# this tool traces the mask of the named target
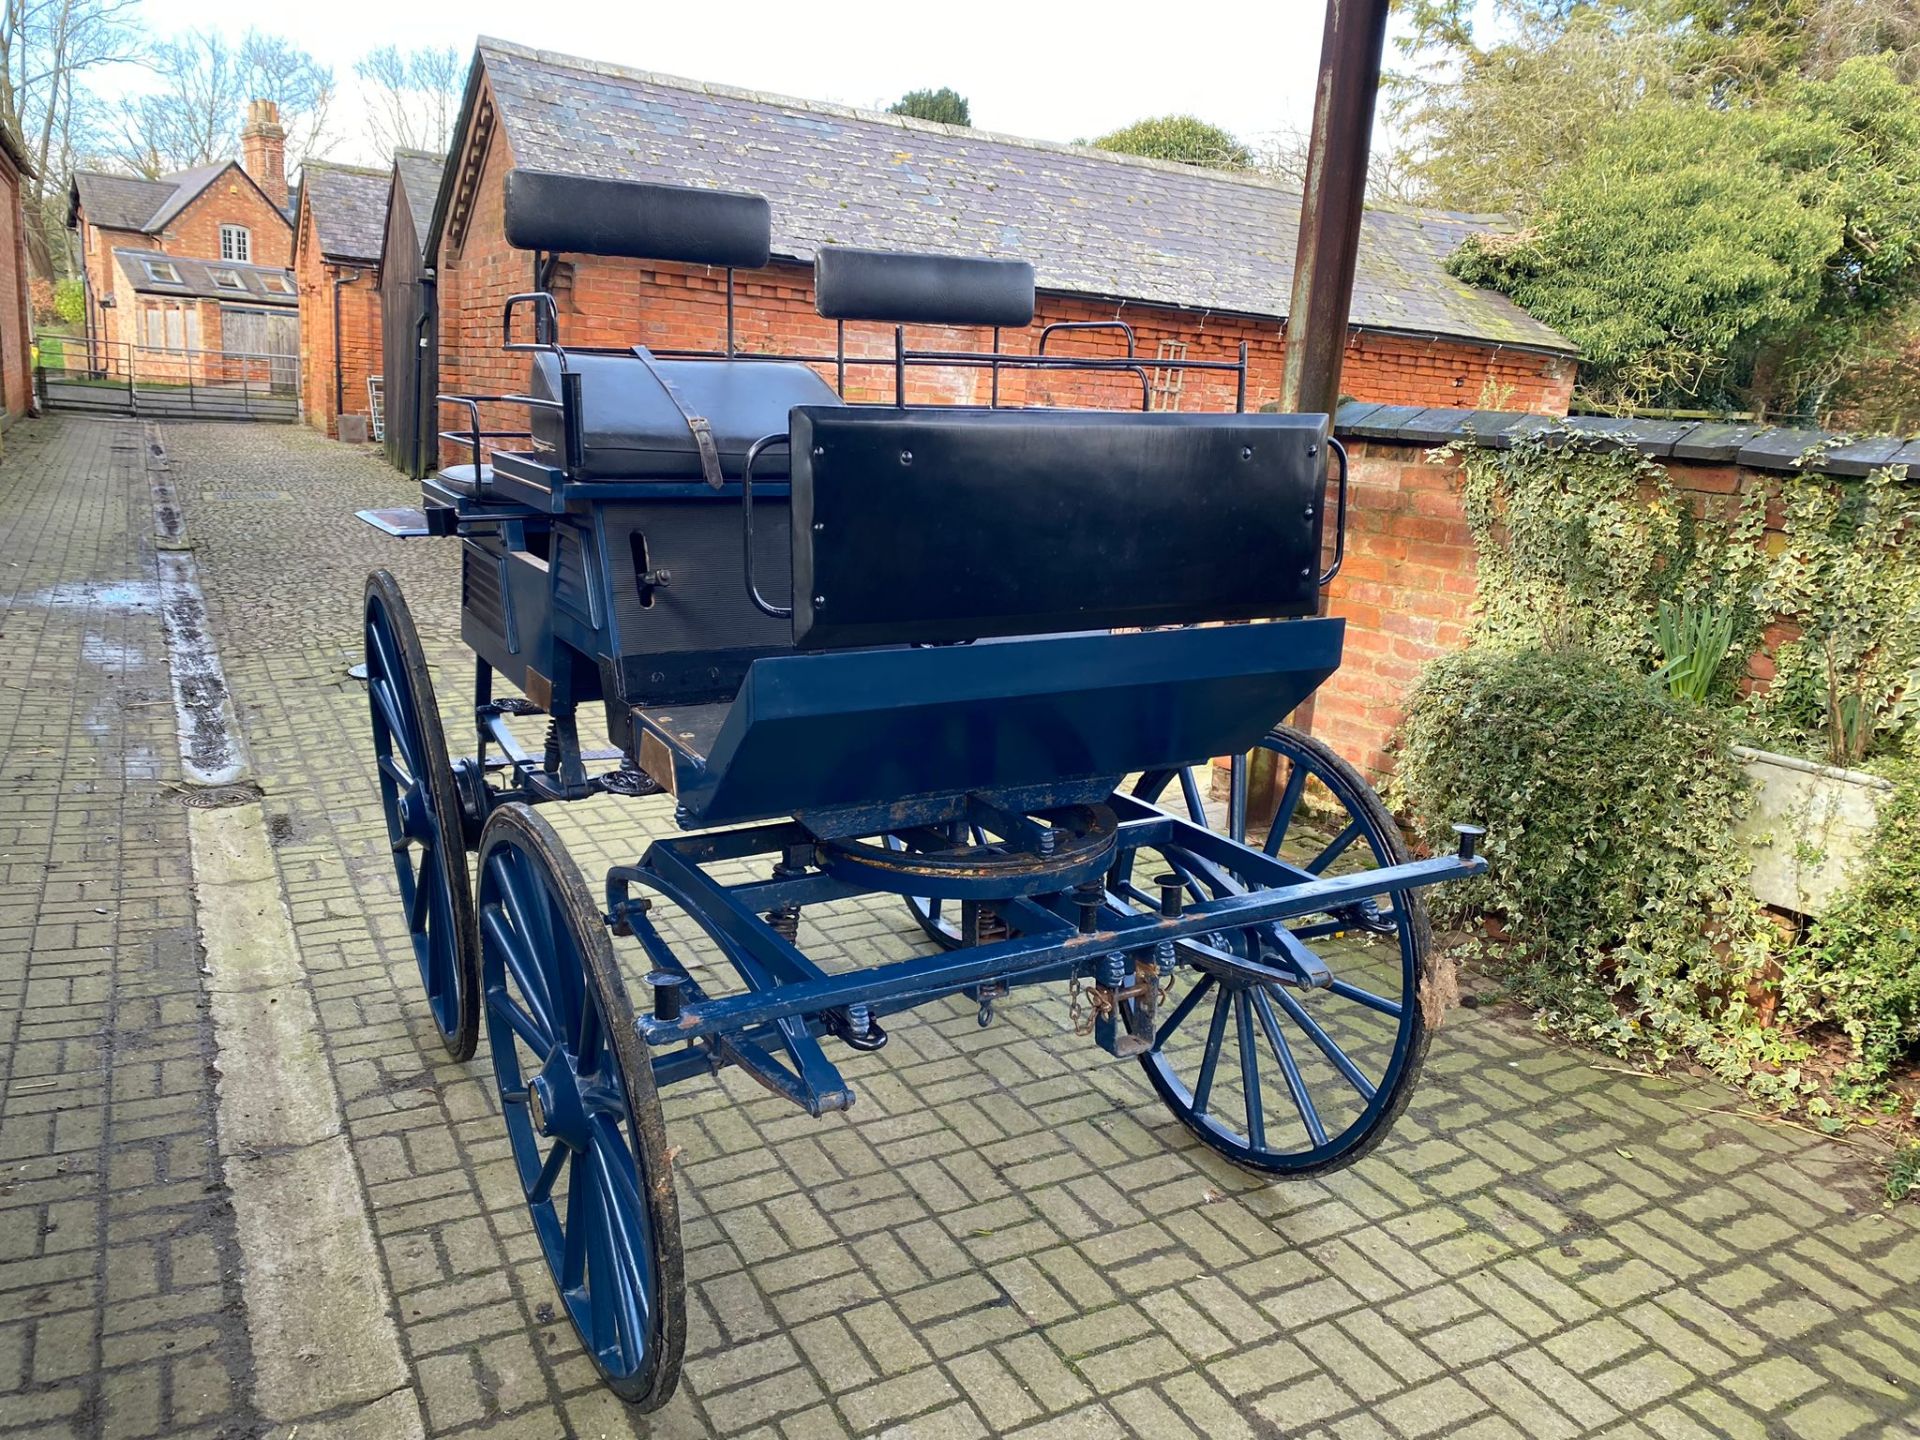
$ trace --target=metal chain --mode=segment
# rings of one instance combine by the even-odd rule
[[[1091,1033],[1093,1026],[1092,1016],[1084,1011],[1082,1001],[1085,988],[1083,979],[1077,975],[1070,979],[1069,998],[1069,1021],[1075,1035],[1084,1036]]]

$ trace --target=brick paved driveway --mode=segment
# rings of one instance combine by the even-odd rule
[[[677,1144],[691,1308],[686,1383],[671,1408],[639,1427],[592,1382],[529,1236],[484,1063],[447,1064],[432,1034],[398,917],[367,757],[364,692],[343,673],[356,658],[363,573],[381,563],[400,576],[432,654],[450,722],[467,683],[449,545],[384,541],[350,517],[356,507],[408,502],[411,489],[371,457],[294,430],[179,425],[162,428],[268,819],[409,1366],[432,1434],[1048,1436],[1816,1436],[1920,1434],[1920,1224],[1877,1208],[1869,1176],[1839,1147],[1732,1115],[1726,1092],[1625,1076],[1548,1044],[1511,1016],[1458,1011],[1436,1039],[1423,1085],[1390,1141],[1359,1167],[1325,1181],[1264,1185],[1216,1161],[1169,1120],[1133,1066],[1106,1061],[1068,1030],[1064,996],[1019,996],[986,1031],[957,1003],[899,1023],[887,1053],[845,1066],[860,1101],[849,1115],[814,1122],[737,1077],[669,1092],[668,1137]],[[156,1149],[129,1098],[64,1136],[20,1080],[65,1069],[96,1089],[117,1074],[88,1039],[30,1045],[29,1022],[88,1037],[113,986],[114,938],[95,934],[16,844],[0,946],[11,1082],[0,1117],[0,1152],[22,1177],[0,1201],[0,1428],[58,1415],[56,1433],[158,1434],[116,1396],[123,1376],[170,1364],[155,1403],[180,1404],[182,1360],[151,1362],[130,1351],[80,1411],[53,1406],[66,1380],[26,1367],[40,1352],[6,1311],[10,1297],[58,1282],[99,1291],[98,1268],[159,1251],[151,1283],[169,1296],[185,1288],[152,1224],[102,1228],[101,1167]],[[662,801],[549,809],[590,877],[671,826]],[[63,1230],[38,1234],[66,1193],[52,1173],[71,1154],[88,1178],[57,1177],[91,1206],[85,1263],[56,1260]],[[880,904],[809,937],[857,958],[909,922]],[[72,514],[41,516],[44,531],[77,526],[130,481],[74,460]],[[28,733],[73,761],[90,743],[55,697]],[[213,1325],[197,1364],[245,1363],[244,1340]],[[122,806],[150,795],[165,769],[102,778]],[[12,442],[0,483],[0,536],[5,538],[23,462]],[[60,540],[75,570],[125,568],[120,554]],[[96,1300],[67,1307],[76,1334],[118,1323]],[[102,428],[68,423],[55,450],[82,451]],[[54,833],[32,814],[7,816],[8,835]],[[223,1236],[197,1254],[218,1282]],[[164,870],[172,835],[155,832],[153,865]],[[9,936],[35,942],[24,977]],[[243,1394],[223,1413],[248,1434]]]

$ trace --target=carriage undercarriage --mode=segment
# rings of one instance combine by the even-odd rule
[[[548,398],[508,397],[558,416],[551,446],[484,458],[475,398],[470,471],[426,481],[423,523],[397,530],[463,537],[463,634],[476,653],[473,754],[451,756],[424,653],[399,587],[383,570],[369,579],[365,608],[371,722],[397,879],[434,1024],[455,1059],[475,1054],[482,1026],[532,1223],[573,1323],[609,1385],[642,1408],[662,1403],[677,1381],[684,1326],[677,1207],[659,1091],[733,1067],[815,1117],[857,1104],[835,1056],[883,1051],[894,1015],[959,996],[984,1024],[1022,986],[1067,993],[1070,1028],[1104,1056],[1139,1060],[1151,1088],[1198,1141],[1250,1170],[1300,1176],[1350,1164],[1379,1141],[1404,1105],[1427,1043],[1430,945],[1419,889],[1485,869],[1466,826],[1456,854],[1414,859],[1367,783],[1321,742],[1277,723],[1339,665],[1340,621],[1312,617],[1328,451],[1325,417],[1158,417],[1140,427],[1085,414],[941,413],[808,401],[804,371],[779,380],[802,396],[777,414],[787,474],[757,478],[771,433],[728,461],[700,442],[694,476],[593,473],[613,444],[583,409],[582,362],[549,332],[528,348],[553,357]],[[965,268],[1002,262],[932,261],[937,315],[884,264],[875,283],[849,259],[830,277],[823,262],[818,294],[867,319],[880,293],[908,319],[1003,324],[1006,277]],[[589,886],[539,807],[670,791],[680,828]],[[825,940],[844,917],[877,904],[905,906],[918,941],[865,964]],[[1091,552],[1081,517],[1032,491],[1084,467],[1089,453],[1113,510]],[[649,355],[636,351],[638,370],[609,355],[596,385],[658,385],[698,442],[703,425]],[[715,564],[718,507],[740,507],[744,539],[728,586],[689,593]],[[1240,546],[1271,571],[1196,573],[1198,544]],[[1188,462],[1221,488],[1196,522],[1167,476]],[[711,243],[663,257],[742,264],[725,214]],[[1232,755],[1224,818],[1209,818],[1210,755]],[[964,583],[922,583],[921,534]],[[585,749],[579,725],[603,705],[612,748]],[[1006,514],[1033,564],[1002,563]],[[545,222],[546,249],[581,249],[565,222]],[[755,505],[780,548],[756,550]],[[651,640],[695,622],[696,645]],[[792,604],[767,600],[785,568]],[[515,731],[544,723],[537,751]]]

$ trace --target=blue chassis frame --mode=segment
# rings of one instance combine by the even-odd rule
[[[1015,937],[840,973],[827,972],[766,921],[764,912],[873,895],[916,896],[943,892],[924,877],[863,884],[843,867],[727,885],[704,867],[763,855],[815,862],[819,837],[796,819],[699,832],[654,842],[636,865],[612,867],[606,878],[606,922],[617,935],[637,937],[652,963],[653,1012],[638,1021],[660,1087],[735,1066],[814,1116],[850,1107],[854,1095],[823,1046],[822,1037],[870,1034],[877,1049],[885,1037],[871,1019],[962,993],[999,993],[1016,985],[1114,977],[1136,956],[1164,966],[1184,960],[1224,973],[1304,988],[1324,986],[1386,1014],[1399,1015],[1402,1004],[1331,978],[1303,942],[1347,927],[1337,921],[1290,934],[1279,922],[1483,873],[1488,863],[1465,837],[1458,854],[1326,878],[1204,827],[1190,778],[1182,773],[1190,820],[1118,791],[1107,798],[1121,823],[1098,870],[1124,878],[1137,850],[1171,848],[1192,867],[1180,877],[1196,901],[1176,915],[1153,913],[1153,899],[1122,878],[1118,892],[1103,887],[1097,908],[1082,909],[1070,887],[1079,876],[1026,883],[1012,899],[990,881],[952,885],[941,897],[991,901]],[[460,789],[484,811],[514,800],[536,805],[590,798],[601,790],[584,765],[622,759],[620,749],[580,750],[571,769],[553,776],[517,742],[506,722],[518,710],[492,696],[492,666],[478,658],[474,697],[480,753],[452,764]],[[396,538],[461,534],[472,521],[517,524],[625,495],[629,487],[600,481],[586,487],[523,456],[507,454],[495,473],[503,504],[476,503],[428,480],[423,494],[439,518],[395,523],[399,514],[362,516]],[[710,997],[648,918],[650,900],[633,888],[654,891],[677,904],[700,924],[747,987],[742,993]],[[1258,932],[1249,959],[1212,945],[1223,932]],[[1096,1042],[1115,1054],[1124,1031],[1111,1015],[1095,1027]],[[511,775],[511,785],[497,789],[485,780],[496,771]],[[1058,803],[1065,796],[1032,794],[1031,805]]]
[[[655,841],[637,865],[613,867],[606,878],[607,920],[616,934],[636,936],[653,963],[654,1012],[639,1019],[642,1036],[654,1049],[655,1084],[665,1086],[734,1065],[815,1116],[849,1107],[854,1094],[824,1050],[822,1035],[844,1033],[846,1013],[857,1007],[876,1017],[978,989],[1094,977],[1118,955],[1160,956],[1198,945],[1196,953],[1226,959],[1205,941],[1223,931],[1246,930],[1484,872],[1488,862],[1466,843],[1460,853],[1329,878],[1312,873],[1145,802],[1116,792],[1109,802],[1120,817],[1119,832],[1101,868],[1125,874],[1136,851],[1173,849],[1225,892],[1169,915],[1130,909],[1122,900],[1149,898],[1125,880],[1119,893],[1102,887],[1096,922],[1090,929],[1070,889],[993,901],[1015,938],[838,973],[825,971],[762,917],[768,910],[882,894],[920,892],[925,884],[903,885],[898,893],[826,872],[727,884],[712,878],[706,866],[766,855],[811,854],[816,838],[799,822],[787,821]],[[651,897],[632,893],[638,886],[672,900],[701,924],[748,987],[740,994],[709,997],[650,919]],[[1360,1003],[1397,1016],[1401,1003],[1334,980],[1331,988]],[[1306,988],[1315,979],[1282,958],[1260,974]],[[1115,1030],[1106,1025],[1098,1038],[1111,1051]]]

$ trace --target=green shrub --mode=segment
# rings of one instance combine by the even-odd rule
[[[1254,158],[1251,150],[1229,132],[1190,115],[1169,115],[1144,119],[1089,141],[1094,148],[1216,169],[1243,170],[1251,168]]]
[[[1463,450],[1463,503],[1476,545],[1480,612],[1468,650],[1431,664],[1411,698],[1392,792],[1429,844],[1447,845],[1450,821],[1486,823],[1489,876],[1433,895],[1437,914],[1481,936],[1470,944],[1546,1022],[1585,1042],[1656,1063],[1687,1053],[1763,1099],[1829,1113],[1834,1103],[1882,1102],[1892,1071],[1920,1048],[1920,759],[1875,761],[1898,777],[1862,873],[1803,939],[1782,935],[1750,892],[1751,853],[1734,832],[1746,809],[1744,772],[1730,747],[1755,720],[1787,742],[1856,757],[1876,739],[1884,753],[1911,739],[1920,705],[1920,500],[1886,470],[1858,483],[1807,478],[1787,487],[1785,544],[1772,556],[1764,543],[1764,491],[1699,524],[1662,469],[1626,450],[1598,451],[1547,431],[1503,450]],[[1775,683],[1749,707],[1738,702],[1738,682],[1767,624],[1785,617],[1802,635],[1778,651]]]
[[[948,86],[937,89],[920,89],[907,92],[899,101],[888,107],[888,113],[943,123],[961,127],[971,127],[969,101]]]
[[[1885,1189],[1887,1200],[1893,1204],[1904,1199],[1920,1185],[1920,1141],[1909,1142],[1897,1149],[1888,1162]]]
[[[1432,893],[1442,919],[1472,925],[1484,911],[1496,918],[1499,940],[1474,942],[1514,992],[1557,1028],[1614,1052],[1657,1062],[1691,1051],[1729,1079],[1749,1084],[1757,1062],[1767,1069],[1757,1088],[1789,1095],[1802,1084],[1791,1064],[1807,1047],[1759,1024],[1755,1012],[1768,1006],[1771,970],[1764,923],[1747,887],[1748,856],[1731,832],[1745,810],[1745,778],[1730,750],[1732,734],[1725,716],[1673,698],[1658,680],[1585,649],[1480,645],[1431,664],[1412,697],[1392,789],[1428,843],[1445,844],[1450,821],[1471,820],[1487,825],[1488,876]]]
[[[70,325],[81,325],[85,319],[85,292],[83,282],[77,278],[64,278],[55,283],[54,309],[59,320]]]
[[[1764,568],[1764,496],[1730,502],[1701,524],[1665,469],[1628,448],[1599,448],[1554,429],[1516,439],[1507,450],[1460,446],[1463,509],[1475,542],[1479,612],[1475,638],[1511,646],[1579,647],[1629,667],[1651,669],[1676,657],[1662,650],[1654,621],[1664,603],[1716,615],[1727,631],[1711,673],[1696,676],[1701,688],[1716,698],[1731,696],[1766,623],[1756,601]]]

